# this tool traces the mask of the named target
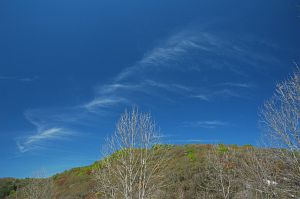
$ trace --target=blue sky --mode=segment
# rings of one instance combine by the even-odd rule
[[[73,0],[1,0],[0,6],[0,176],[26,177],[36,170],[45,169],[49,175],[77,166],[88,165],[101,157],[100,149],[105,137],[114,131],[115,123],[124,109],[136,105],[143,111],[151,112],[165,137],[164,142],[177,144],[198,143],[256,144],[260,131],[258,127],[258,111],[263,102],[272,95],[276,83],[287,77],[295,68],[293,62],[300,62],[300,11],[296,0],[253,0],[249,1],[233,0],[174,0],[170,1],[158,0],[91,0],[87,1]]]

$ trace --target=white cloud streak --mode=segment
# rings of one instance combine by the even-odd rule
[[[201,100],[206,101],[208,102],[211,101],[210,97],[206,95],[202,94],[198,94],[191,97],[196,98]]]
[[[185,30],[172,36],[165,41],[161,46],[156,47],[147,53],[146,53],[144,57],[134,65],[125,69],[116,77],[115,81],[121,81],[135,74],[143,72],[146,70],[153,69],[160,70],[164,67],[169,67],[170,62],[176,62],[180,59],[186,55],[192,50],[196,49],[200,49],[207,50],[204,46],[201,46],[196,43],[198,38],[193,35],[189,35]],[[172,67],[174,68],[174,64]]]
[[[217,89],[213,88],[209,88],[199,93],[198,91],[193,91],[195,92],[191,95],[191,99],[192,98],[198,99],[202,101],[211,102],[222,99],[240,98],[241,99],[249,99],[249,97],[247,97],[241,94],[241,92],[239,92],[231,88],[226,88],[229,86],[222,86],[222,87]],[[239,85],[239,88],[244,89],[249,87],[240,87]],[[229,87],[231,87],[230,85]]]
[[[145,80],[147,81],[144,81],[143,85],[145,86],[149,86],[154,87],[165,90],[172,92],[177,92],[181,93],[184,92],[188,92],[192,91],[192,88],[182,85],[178,84],[166,83],[150,80]]]
[[[32,135],[29,135],[18,140],[17,142],[17,146],[20,152],[23,153],[39,148],[43,148],[45,144],[46,144],[51,141],[61,139],[63,139],[72,135],[74,134],[70,132],[69,132],[65,129],[56,127],[52,127],[54,128],[45,129],[41,131],[37,131],[37,133]]]
[[[111,83],[113,84],[109,84],[99,87],[96,92],[98,93],[96,94],[102,95],[107,94],[111,94],[121,90],[128,90],[135,91],[141,89],[141,86],[137,85],[130,84],[126,83]]]
[[[121,103],[126,103],[129,101],[124,98],[116,97],[98,97],[93,100],[89,102],[82,107],[86,108],[88,111],[92,112],[96,112],[98,109],[111,107],[117,105]]]
[[[130,66],[122,71],[113,79],[112,83],[104,86],[99,89],[100,103],[108,101],[113,97],[117,96],[123,100],[113,100],[113,102],[123,103],[125,99],[129,101],[121,92],[136,92],[147,93],[146,88],[150,86],[159,89],[208,102],[213,101],[216,97],[229,98],[245,98],[235,89],[249,89],[254,87],[253,84],[242,82],[227,82],[219,84],[218,87],[214,87],[215,83],[211,82],[205,82],[212,85],[201,85],[197,88],[176,82],[171,83],[167,83],[155,80],[151,76],[152,72],[165,73],[177,71],[183,72],[192,71],[200,74],[204,71],[211,71],[215,70],[230,71],[238,75],[245,75],[244,68],[240,65],[247,65],[247,67],[257,67],[257,63],[269,63],[277,59],[267,56],[264,59],[258,52],[253,52],[249,46],[252,43],[247,40],[231,39],[225,39],[221,36],[210,32],[202,30],[196,27],[187,27],[187,28],[172,35],[159,45],[148,51],[141,60],[137,61],[134,65]],[[93,101],[86,104],[98,104]],[[116,103],[110,103],[112,106]],[[103,99],[108,98],[108,100]]]
[[[212,129],[228,126],[230,125],[230,123],[222,121],[216,120],[212,120],[210,121],[198,121],[188,122],[184,122],[184,124],[183,125],[187,127],[198,127],[203,128]]]
[[[189,27],[172,35],[159,45],[148,51],[139,61],[120,72],[111,82],[96,89],[95,97],[89,101],[73,108],[72,112],[80,113],[74,117],[73,115],[71,122],[75,123],[78,118],[82,120],[82,115],[89,118],[89,113],[99,112],[131,103],[136,103],[137,94],[155,95],[155,92],[166,92],[189,98],[193,98],[207,102],[211,102],[216,99],[229,98],[243,98],[238,89],[248,89],[253,87],[251,83],[236,82],[226,82],[215,86],[217,82],[207,81],[203,84],[199,81],[194,84],[189,84],[186,82],[180,82],[180,78],[172,79],[158,79],[152,72],[159,72],[166,76],[171,72],[192,72],[194,75],[199,73],[199,79],[205,78],[204,71],[230,71],[236,74],[244,74],[243,65],[254,67],[258,63],[269,63],[269,60],[276,60],[269,56],[261,56],[259,51],[257,54],[247,47],[249,42],[228,40],[219,35],[193,27]],[[18,140],[18,147],[21,152],[26,152],[43,144],[52,140],[66,138],[73,134],[66,129],[55,124],[51,126],[43,122],[30,119],[28,120],[36,126],[37,132]],[[228,123],[220,121],[202,121],[188,124],[204,128],[215,128],[228,125]],[[38,77],[29,78],[8,76],[0,76],[0,80],[12,80],[24,82],[35,81]],[[58,117],[61,121],[67,118],[64,113],[62,117]],[[156,95],[159,97],[166,98],[166,95]],[[190,78],[187,75],[185,79]],[[85,114],[81,114],[82,110]]]
[[[26,77],[10,76],[0,76],[0,80],[9,80],[23,82],[32,82],[38,79],[38,78],[37,76],[31,77]]]
[[[30,133],[27,135],[17,139],[16,143],[18,148],[21,153],[23,153],[40,148],[45,148],[47,144],[54,140],[58,140],[65,139],[71,136],[75,136],[75,133],[71,132],[71,131],[61,127],[51,126],[51,127],[44,122],[40,121],[35,121],[29,113],[30,112],[26,112],[25,115],[26,119],[37,128],[35,133]]]
[[[124,104],[131,101],[132,95],[126,95],[133,93],[142,93],[155,96],[155,92],[168,91],[184,97],[191,97],[202,101],[211,102],[218,97],[225,98],[243,98],[243,95],[236,89],[246,89],[253,88],[253,84],[241,82],[226,82],[215,87],[216,82],[211,81],[204,84],[200,84],[201,78],[206,78],[204,73],[212,75],[217,72],[226,72],[246,76],[248,75],[247,69],[253,68],[260,69],[264,66],[277,61],[275,58],[265,52],[256,52],[253,48],[253,40],[236,36],[233,39],[223,35],[219,32],[209,31],[209,26],[201,24],[201,27],[194,24],[172,34],[159,44],[148,50],[143,57],[131,66],[127,67],[114,77],[111,82],[97,89],[95,100],[85,103],[84,107],[89,111],[99,111],[104,108],[113,107]],[[199,74],[199,80],[198,85],[188,85],[185,83],[178,82],[178,79],[172,82],[172,80],[157,80],[155,74],[158,73],[168,75],[169,72],[191,72],[195,74]],[[147,91],[148,87],[156,88],[156,90]],[[167,97],[164,95],[156,95],[162,97]],[[261,43],[260,45],[266,46],[266,44]]]
[[[158,81],[151,77],[151,72],[156,72],[167,73],[170,71],[192,71],[200,74],[205,70],[224,70],[233,71],[238,74],[243,74],[240,62],[252,67],[257,63],[268,62],[269,57],[264,58],[258,53],[253,52],[247,46],[247,42],[231,40],[227,40],[215,34],[200,29],[196,27],[189,27],[172,35],[159,45],[146,53],[142,59],[138,61],[133,65],[123,70],[115,77],[111,83],[101,86],[96,90],[94,99],[78,107],[83,108],[88,112],[100,112],[104,109],[112,108],[132,102],[130,92],[135,94],[140,93],[154,95],[150,92],[162,92],[162,90],[187,98],[191,97],[203,101],[210,102],[221,97],[226,98],[244,98],[236,89],[248,89],[253,87],[251,83],[236,82],[226,82],[214,87],[215,83],[209,82],[205,85],[190,86],[171,79]],[[36,124],[37,128],[37,134],[26,138],[20,146],[27,145],[31,143],[37,143],[43,140],[50,140],[65,135],[64,130],[58,127],[41,128]],[[223,122],[213,121],[197,122],[197,126],[208,128],[213,128],[227,125]],[[0,80],[14,80],[27,82],[35,80],[37,78],[4,77],[0,77]],[[226,64],[227,59],[232,60],[234,64],[238,58],[238,65]],[[156,95],[160,97],[165,97],[165,95]],[[147,88],[155,88],[151,90]],[[35,123],[35,121],[30,122]]]
[[[249,88],[249,89],[254,87],[254,85],[250,83],[238,83],[230,82],[227,82],[219,84],[219,86],[227,86],[231,87],[244,88]]]
[[[195,27],[189,27],[177,33],[176,33],[168,38],[158,46],[146,53],[144,57],[132,66],[127,68],[120,73],[115,79],[118,82],[129,78],[133,76],[137,76],[142,73],[148,72],[152,70],[159,71],[166,69],[179,70],[185,71],[190,70],[198,71],[199,72],[205,70],[224,70],[231,71],[237,74],[244,74],[245,64],[247,67],[256,68],[261,67],[262,63],[264,65],[279,61],[276,58],[261,52],[256,52],[249,47],[253,41],[235,38],[231,40],[229,39],[225,39],[219,35],[205,31]],[[195,61],[195,64],[183,64],[186,60]]]

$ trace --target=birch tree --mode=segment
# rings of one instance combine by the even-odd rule
[[[243,152],[243,156],[241,160],[239,171],[244,187],[250,198],[264,199],[279,198],[285,198],[284,194],[282,194],[278,186],[278,182],[280,178],[281,169],[281,165],[283,165],[282,161],[275,158],[274,154],[276,154],[278,150],[268,148],[264,149],[265,148],[259,148],[249,147]]]
[[[165,166],[167,160],[164,147],[159,144],[160,137],[155,123],[149,113],[141,113],[134,107],[131,112],[126,111],[121,116],[116,126],[115,132],[106,142],[104,149],[105,153],[105,157],[100,163],[98,168],[93,171],[97,182],[96,188],[99,195],[105,198],[114,198],[137,199],[155,198],[155,195],[159,189],[165,186],[163,169]]]
[[[261,119],[265,132],[265,134],[268,139],[270,146],[278,149],[273,155],[276,160],[283,163],[281,170],[280,177],[278,180],[278,186],[281,190],[287,197],[298,198],[300,197],[300,72],[298,68],[291,77],[277,85],[276,90],[272,98],[266,101],[261,112]]]
[[[45,176],[44,172],[40,171],[42,172],[36,172],[33,176],[33,177],[26,180],[25,183],[26,183],[25,186],[17,190],[16,196],[14,196],[18,199],[20,198],[21,199],[25,198],[28,199],[52,199],[53,195],[53,188],[54,184],[52,178],[45,178]]]
[[[234,149],[231,149],[221,144],[222,145],[213,146],[207,155],[207,165],[205,171],[205,175],[207,179],[206,184],[202,185],[202,189],[212,198],[219,198],[228,199],[233,197],[237,190],[239,183],[238,178],[237,165],[236,155]]]

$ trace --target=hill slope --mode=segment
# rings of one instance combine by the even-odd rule
[[[212,145],[200,145],[168,145],[168,155],[170,158],[167,168],[165,168],[166,175],[168,179],[167,181],[167,185],[163,193],[160,193],[160,197],[167,198],[200,198],[199,193],[204,193],[201,183],[205,183],[205,172],[207,172],[207,157],[213,147]],[[59,199],[78,199],[83,198],[87,199],[96,197],[93,189],[95,182],[92,175],[93,169],[100,161],[89,166],[76,168],[57,174],[52,177],[54,182],[54,198]],[[23,187],[27,179],[19,179],[8,178],[4,179],[0,179],[0,198],[8,198],[8,195],[13,196],[18,187]],[[242,153],[250,147],[248,146],[238,147],[233,145],[229,146],[220,145],[218,149],[220,153],[225,153],[229,148]],[[240,190],[236,190],[236,195],[239,194]]]

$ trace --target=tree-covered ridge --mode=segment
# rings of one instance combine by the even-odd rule
[[[253,190],[248,187],[252,185],[246,181],[248,175],[252,175],[250,171],[245,165],[245,163],[255,164],[252,158],[254,153],[259,154],[263,151],[273,151],[270,149],[260,149],[247,145],[243,146],[229,145],[222,145],[224,144],[214,145],[189,144],[187,145],[162,145],[154,147],[152,150],[157,150],[162,147],[167,149],[167,153],[169,158],[168,163],[164,169],[166,180],[166,185],[154,194],[153,198],[224,198],[222,191],[218,189],[223,186],[227,186],[228,192],[228,198],[243,198],[247,194],[252,196]],[[53,192],[53,198],[61,199],[90,198],[101,198],[101,194],[94,190],[96,183],[93,174],[94,169],[101,167],[103,160],[100,160],[89,166],[75,168],[53,176],[52,178],[54,183]],[[8,180],[2,179],[1,191],[13,182],[14,186],[7,188],[5,192],[1,192],[3,198],[7,197],[14,198],[16,188],[21,188],[25,186],[29,179],[16,180],[12,179]],[[117,152],[108,158],[116,160],[121,152]],[[278,161],[278,165],[273,165],[277,169],[282,169]],[[224,181],[218,180],[221,175],[224,177]]]

